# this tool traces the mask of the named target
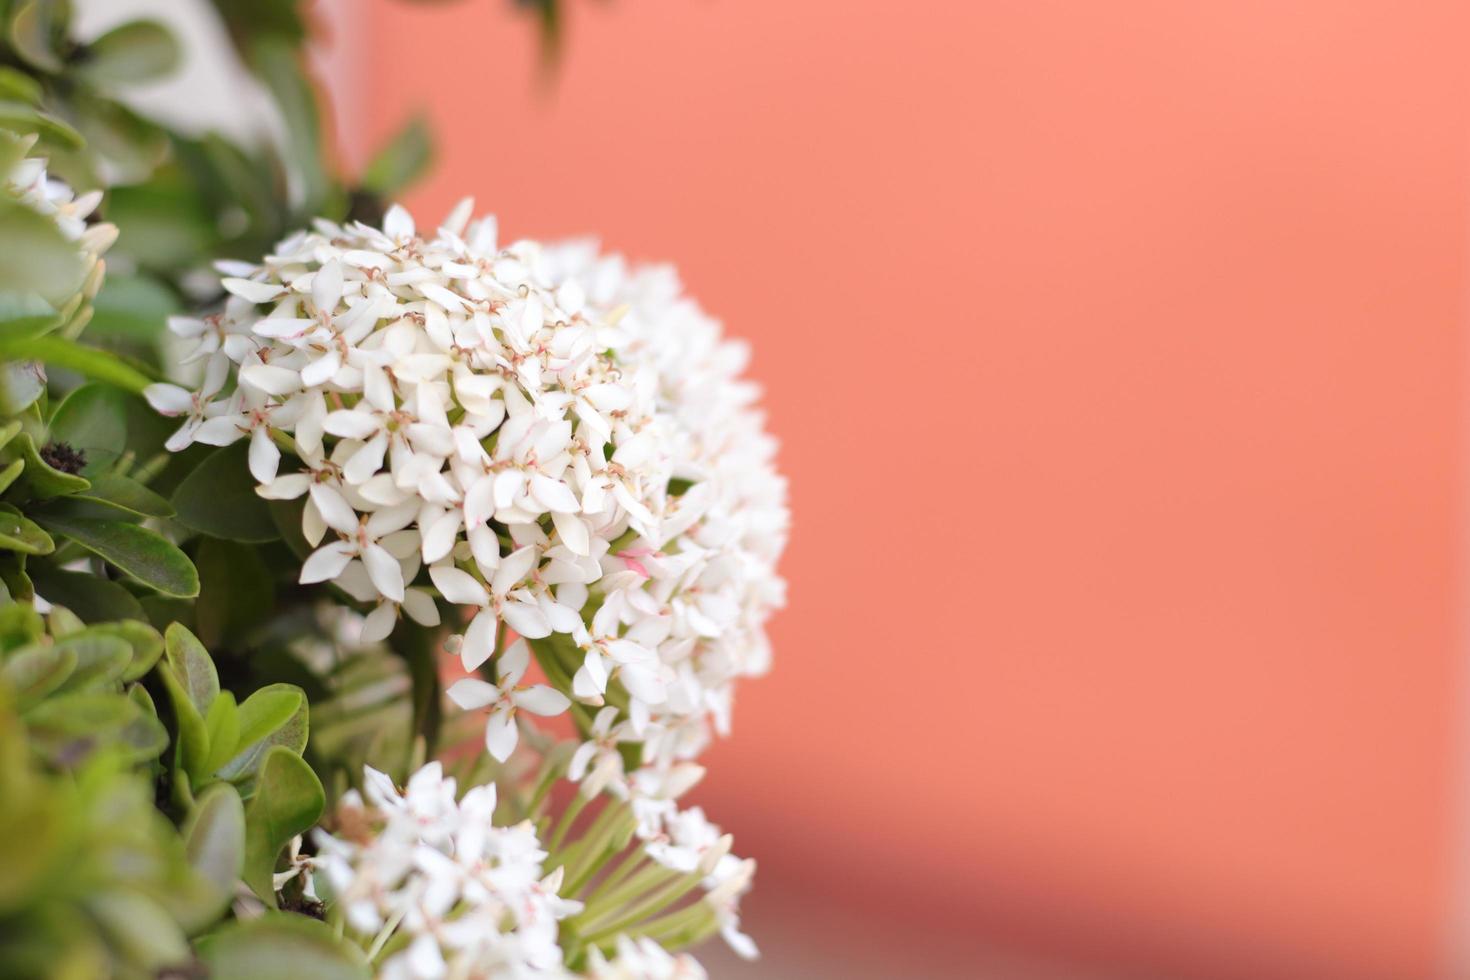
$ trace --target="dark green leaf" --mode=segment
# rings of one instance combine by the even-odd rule
[[[64,570],[48,564],[35,564],[28,570],[37,591],[50,602],[70,609],[86,622],[95,623],[143,619],[143,610],[137,599],[121,585],[102,577],[83,572]]]
[[[208,646],[215,646],[231,638],[242,640],[269,618],[274,606],[274,587],[269,569],[258,547],[212,538],[203,538],[194,557],[201,579],[200,595],[196,603],[196,625],[202,641]]]
[[[40,518],[42,526],[71,540],[99,556],[142,583],[168,596],[188,598],[198,594],[199,583],[196,570],[185,554],[157,533],[125,522],[67,516],[59,513],[48,513]]]
[[[320,816],[325,806],[325,796],[319,780],[309,765],[289,748],[274,746],[267,751],[261,763],[255,795],[246,807],[246,858],[243,876],[245,881],[263,901],[275,906],[275,892],[271,881],[276,862],[281,851],[292,838],[310,828]]]
[[[266,501],[255,494],[255,482],[249,473],[247,464],[248,444],[242,441],[213,453],[180,483],[171,498],[178,523],[209,536],[226,540],[259,543],[274,540],[280,536]]]
[[[88,383],[75,388],[59,403],[53,412],[48,427],[50,441],[64,443],[87,454],[89,472],[95,472],[95,457],[100,456],[109,460],[116,459],[127,441],[125,397],[113,387],[98,383]]]
[[[93,501],[111,508],[142,517],[156,517],[165,518],[173,516],[173,508],[168,501],[131,478],[107,473],[90,475],[91,488],[78,495],[78,499]]]

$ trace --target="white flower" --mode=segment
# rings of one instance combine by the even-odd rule
[[[489,716],[486,728],[486,746],[491,755],[499,761],[505,761],[514,749],[518,740],[516,713],[521,710],[544,716],[560,715],[570,707],[570,701],[563,693],[544,685],[522,685],[520,681],[528,668],[530,656],[525,640],[517,640],[502,653],[498,661],[497,685],[473,678],[465,678],[455,682],[446,692],[449,698],[465,710],[488,709]]]
[[[689,954],[673,955],[653,940],[645,937],[634,940],[626,936],[618,936],[616,944],[616,956],[610,961],[603,956],[600,950],[593,948],[589,956],[588,976],[596,980],[707,980],[705,969]]]

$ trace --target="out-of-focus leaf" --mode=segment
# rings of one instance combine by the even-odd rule
[[[89,632],[95,635],[102,635],[115,637],[129,644],[132,652],[130,661],[121,677],[121,681],[128,682],[141,678],[157,661],[163,650],[163,638],[155,629],[143,622],[131,621],[118,621],[91,626]]]
[[[109,31],[88,45],[86,58],[77,65],[77,73],[99,88],[153,80],[171,73],[178,65],[180,53],[177,41],[163,25],[153,21],[140,20],[125,23]]]
[[[267,750],[260,764],[255,794],[246,807],[246,859],[242,877],[262,900],[274,908],[275,898],[272,876],[279,853],[292,838],[310,828],[320,816],[325,806],[325,795],[319,780],[309,765],[296,753],[285,747],[275,746]]]
[[[179,484],[172,497],[177,522],[198,532],[220,539],[250,543],[263,543],[280,537],[267,503],[254,492],[254,482],[248,475],[248,443],[242,441],[216,451],[201,463]]]
[[[6,66],[0,68],[0,100],[13,100],[34,105],[40,102],[42,97],[42,88],[37,81],[19,70]]]
[[[218,783],[207,788],[200,794],[183,827],[186,856],[190,865],[209,885],[213,900],[209,908],[201,911],[200,920],[215,920],[224,913],[232,897],[243,867],[245,843],[245,817],[243,805],[235,788],[227,783]]]
[[[12,653],[0,667],[0,676],[14,693],[19,708],[23,711],[30,705],[37,703],[64,683],[76,665],[76,653],[73,649],[48,645],[33,645]]]
[[[73,541],[107,561],[140,582],[165,595],[182,598],[197,596],[199,584],[197,572],[187,556],[174,545],[155,532],[126,522],[77,517],[50,511],[38,517],[42,526]]]
[[[367,166],[361,181],[363,188],[383,198],[390,198],[420,178],[432,163],[433,152],[432,139],[426,117],[419,115],[413,118],[378,153]]]
[[[58,118],[19,101],[0,99],[0,126],[13,132],[23,134],[35,134],[44,144],[67,150],[80,150],[85,144],[80,133],[69,124]]]
[[[114,949],[121,954],[126,962],[143,975],[153,976],[169,968],[186,966],[190,959],[188,943],[175,920],[157,902],[134,890],[113,889],[89,897],[86,904],[90,912],[98,921]]]
[[[62,324],[62,319],[52,305],[33,292],[18,293],[0,292],[0,337],[24,337],[46,332]]]
[[[294,980],[309,976],[315,980],[368,980],[370,970],[360,950],[337,936],[326,923],[292,913],[269,912],[256,919],[232,922],[198,940],[199,955],[208,968],[211,980]]]
[[[78,129],[86,141],[89,152],[104,159],[110,166],[115,180],[130,183],[147,179],[165,158],[168,150],[168,137],[164,130],[121,104],[104,99],[79,95],[74,101]]]
[[[126,670],[133,656],[132,645],[115,636],[87,631],[58,640],[53,646],[71,651],[75,658],[75,666],[61,689],[67,691],[76,691],[100,688],[118,681]]]
[[[53,221],[31,209],[0,196],[0,291],[19,294],[33,292],[54,305],[62,304],[81,286],[84,270],[78,246],[66,239]],[[20,353],[0,354],[11,359],[33,356]],[[4,106],[0,103],[0,127],[5,127]]]
[[[65,32],[65,5],[52,3],[47,0],[17,0],[11,9],[8,35],[11,47],[30,66],[53,74],[61,71],[63,67],[62,57],[57,47],[57,41]]]
[[[87,328],[89,336],[97,337],[104,336],[151,344],[160,339],[165,332],[167,318],[179,313],[180,307],[176,296],[166,287],[150,276],[114,274],[111,270],[93,303],[94,315]]]
[[[121,234],[108,255],[127,256],[143,268],[171,275],[195,265],[204,265],[213,250],[214,232],[212,220],[195,192],[179,177],[158,177],[143,185],[113,188],[108,203],[108,218],[119,226]]]
[[[273,95],[285,122],[291,167],[298,184],[299,200],[297,210],[304,214],[315,214],[320,210],[331,186],[323,166],[320,116],[314,89],[306,76],[301,53],[297,47],[277,37],[259,37],[251,47],[251,61],[256,71]]]

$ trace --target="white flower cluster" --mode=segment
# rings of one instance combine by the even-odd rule
[[[740,379],[746,353],[686,299],[668,269],[634,270],[583,245],[546,249],[526,240],[499,247],[494,219],[472,222],[466,201],[430,236],[420,235],[408,213],[395,206],[379,228],[324,222],[288,238],[261,265],[221,264],[230,300],[215,317],[170,321],[175,334],[196,340],[205,380],[197,391],[157,384],[146,393],[157,410],[183,419],[168,447],[250,440],[249,465],[264,497],[305,499],[302,533],[316,549],[303,565],[302,582],[332,581],[360,601],[374,603],[363,639],[383,638],[401,613],[429,626],[439,623],[433,594],[470,611],[458,649],[465,669],[476,670],[493,655],[502,627],[569,653],[561,693],[597,706],[612,692],[627,722],[615,730],[610,716],[598,737],[649,743],[644,760],[666,767],[703,749],[709,723],[727,730],[733,680],[764,671],[770,659],[763,624],[784,597],[775,566],[786,537],[785,487],[750,384]],[[559,712],[565,702],[519,686],[525,655],[507,653],[494,686],[477,681],[450,693],[465,708],[490,708],[487,748],[502,761],[516,747],[516,710]],[[606,754],[593,769],[602,785],[619,785],[625,776]],[[291,447],[305,470],[283,473],[281,445]]]
[[[472,788],[456,802],[456,784],[435,761],[415,773],[401,794],[386,775],[370,768],[365,771],[365,797],[349,790],[336,807],[334,833],[319,829],[313,835],[319,852],[309,861],[324,898],[342,910],[348,926],[367,937],[403,934],[408,944],[384,960],[377,975],[383,980],[427,980],[447,976],[508,977],[562,975],[562,953],[557,941],[559,920],[580,911],[581,904],[560,897],[562,870],[541,876],[545,853],[529,820],[507,828],[492,825],[497,793],[493,784]]]

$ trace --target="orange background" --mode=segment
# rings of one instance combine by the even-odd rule
[[[533,27],[501,0],[427,4],[375,0],[324,10],[346,157],[358,160],[417,108],[429,109],[441,144],[438,170],[408,201],[428,221],[471,192],[512,237],[596,232],[632,256],[677,260],[692,291],[754,349],[793,489],[790,608],[775,621],[776,672],[741,691],[735,738],[717,749],[699,798],[762,866],[746,921],[768,954],[756,969],[713,959],[715,976],[1465,977],[1455,958],[1465,677],[1459,619],[1470,112],[1470,7],[1451,3],[1275,2],[1110,3],[659,0],[572,3],[564,61],[549,84],[538,72]]]

